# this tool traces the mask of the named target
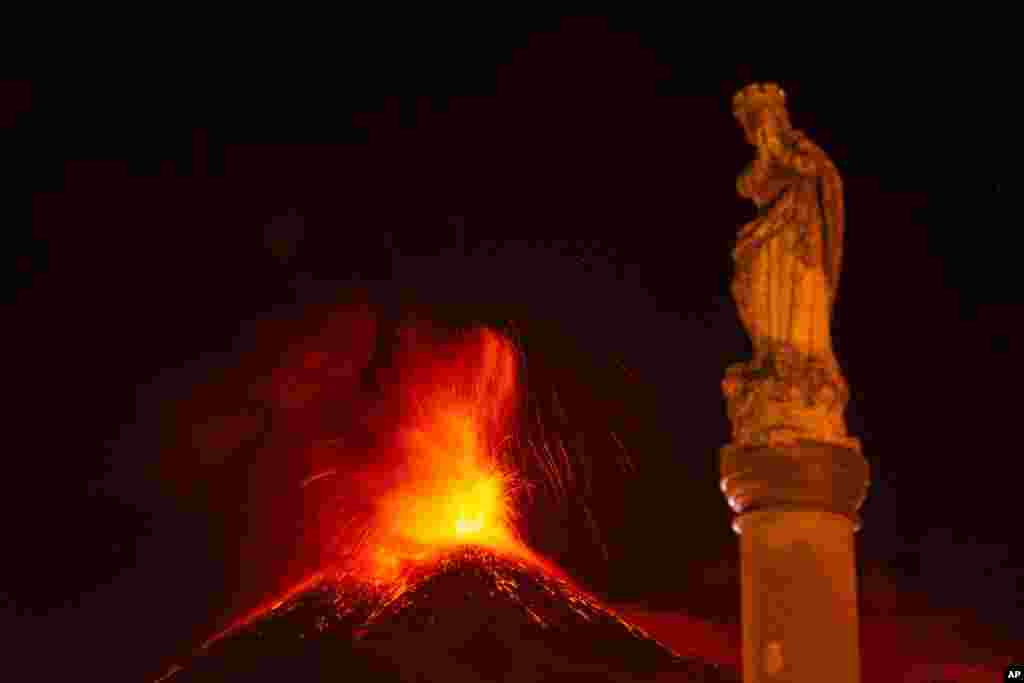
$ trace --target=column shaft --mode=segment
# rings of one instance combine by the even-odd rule
[[[805,682],[854,683],[859,682],[859,652],[853,522],[847,517],[829,512],[810,510],[763,510],[742,515],[738,520],[741,548],[744,682],[749,683]]]

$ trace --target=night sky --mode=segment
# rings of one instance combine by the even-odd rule
[[[112,677],[152,677],[240,610],[308,570],[313,554],[293,531],[305,513],[296,483],[309,474],[306,463],[267,453],[267,421],[246,393],[312,337],[344,349],[349,328],[323,333],[336,311],[368,310],[377,330],[357,386],[305,435],[311,440],[356,433],[363,407],[385,400],[384,374],[397,321],[416,319],[453,329],[482,323],[514,331],[525,352],[537,405],[566,414],[564,433],[583,434],[593,461],[614,458],[609,432],[621,439],[637,468],[629,475],[596,465],[592,507],[609,553],[605,560],[578,507],[530,510],[526,522],[533,543],[606,599],[733,624],[739,616],[738,547],[717,482],[717,451],[730,437],[719,385],[726,366],[751,354],[729,295],[732,241],[754,207],[735,194],[735,176],[753,156],[731,114],[732,93],[752,81],[777,81],[788,93],[792,121],[832,156],[845,182],[848,232],[833,338],[853,394],[846,418],[873,468],[858,544],[864,623],[924,615],[973,652],[1021,653],[1024,586],[1018,441],[1021,340],[1018,230],[1010,220],[1009,195],[1020,188],[1004,145],[1016,126],[989,70],[961,80],[927,50],[842,65],[809,59],[800,67],[702,50],[658,22],[572,19],[519,25],[482,24],[473,31],[406,44],[397,38],[283,51],[254,43],[256,53],[193,71],[182,68],[2,84],[0,143],[22,189],[12,203],[32,219],[3,252],[17,285],[5,299],[9,406],[4,520],[9,524],[3,615],[17,618],[23,653]],[[194,435],[209,417],[236,419],[219,447]]]

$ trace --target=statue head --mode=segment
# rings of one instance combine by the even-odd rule
[[[733,99],[733,113],[744,130],[747,141],[751,144],[756,144],[756,132],[761,126],[767,117],[775,118],[781,129],[790,129],[787,111],[785,107],[785,93],[776,83],[753,83],[738,91]]]

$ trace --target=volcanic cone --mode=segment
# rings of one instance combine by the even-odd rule
[[[638,628],[621,619],[557,573],[536,563],[479,547],[460,547],[404,569],[395,580],[371,581],[344,573],[319,577],[302,590],[256,618],[210,642],[189,661],[162,679],[171,683],[255,681],[434,681],[447,683],[469,681],[738,681],[736,674],[696,660],[682,658]]]

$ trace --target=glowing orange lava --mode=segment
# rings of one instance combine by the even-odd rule
[[[458,344],[424,345],[400,363],[400,409],[392,451],[381,455],[381,463],[351,481],[366,481],[375,494],[373,519],[353,534],[351,519],[337,518],[335,532],[346,551],[336,566],[327,566],[282,596],[264,604],[214,638],[236,629],[326,576],[350,573],[369,581],[399,588],[405,571],[416,563],[427,562],[444,552],[465,545],[480,546],[539,565],[550,573],[565,578],[558,568],[526,548],[515,530],[518,497],[528,489],[507,449],[514,426],[518,392],[518,352],[510,340],[488,329],[479,329],[463,337]],[[344,481],[346,475],[333,470],[307,478],[303,485],[331,474]]]
[[[456,358],[430,364],[406,383],[411,408],[399,434],[398,447],[403,453],[398,483],[378,501],[378,513],[368,546],[372,549],[373,573],[382,578],[392,576],[405,562],[425,559],[436,552],[469,543],[519,555],[527,553],[514,532],[514,499],[521,483],[500,448],[511,423],[517,393],[517,353],[510,341],[490,331],[482,330],[472,335]]]

